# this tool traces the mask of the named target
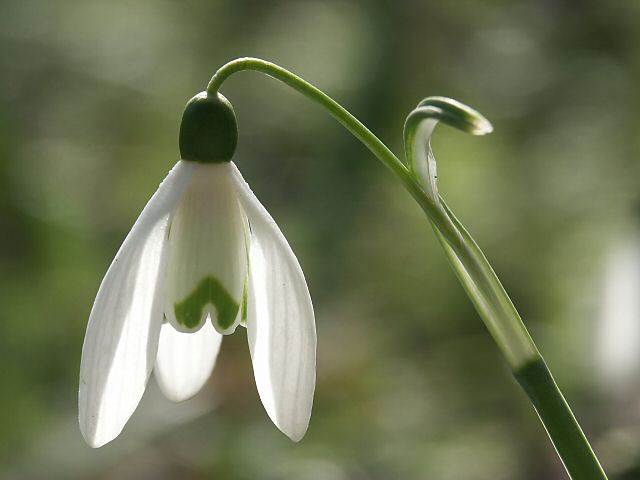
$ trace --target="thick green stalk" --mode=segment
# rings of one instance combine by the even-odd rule
[[[241,58],[227,63],[214,74],[207,88],[208,95],[215,95],[225,80],[234,73],[245,70],[257,71],[281,81],[324,108],[371,151],[379,160],[393,172],[426,213],[459,279],[511,368],[514,375],[531,400],[572,480],[606,480],[606,476],[580,427],[554,381],[519,315],[486,258],[473,239],[437,193],[435,185],[430,188],[426,179],[407,167],[361,122],[326,94],[301,78],[275,64],[257,58]],[[424,100],[407,120],[409,130],[405,129],[407,156],[412,167],[420,164],[414,157],[420,146],[417,129],[424,118],[436,116],[439,120],[472,133],[488,133],[491,124],[479,122],[475,112],[461,104],[443,98],[435,97]]]
[[[607,478],[590,445],[543,359],[539,358],[528,363],[514,373],[515,377],[529,397],[533,404],[566,469],[574,480],[602,480]]]

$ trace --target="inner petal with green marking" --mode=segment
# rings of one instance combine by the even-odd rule
[[[247,261],[246,236],[248,231],[247,220],[229,180],[229,164],[199,164],[172,218],[168,241],[165,302],[165,316],[177,330],[187,332],[198,331],[209,316],[216,330],[224,334],[232,333],[242,320],[247,274]]]

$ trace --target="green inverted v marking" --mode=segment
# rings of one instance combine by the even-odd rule
[[[174,310],[177,322],[188,329],[193,329],[200,323],[206,305],[211,304],[215,307],[217,314],[217,324],[221,329],[225,330],[232,326],[237,316],[239,308],[239,303],[235,301],[218,280],[212,277],[206,277],[201,281],[193,292],[184,300],[174,305]]]

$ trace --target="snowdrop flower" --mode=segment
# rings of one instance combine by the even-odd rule
[[[79,393],[79,421],[82,434],[89,445],[98,448],[118,436],[140,401],[152,369],[163,393],[173,401],[185,400],[198,392],[210,376],[224,335],[232,334],[239,325],[246,326],[257,389],[268,415],[278,428],[296,442],[303,437],[309,422],[315,385],[315,360],[316,338],[313,308],[302,270],[288,243],[273,219],[255,196],[231,160],[237,141],[237,127],[233,107],[221,94],[207,95],[204,91],[187,103],[180,131],[180,149],[182,158],[171,171],[145,207],[118,251],[101,284],[90,315],[82,353]]]

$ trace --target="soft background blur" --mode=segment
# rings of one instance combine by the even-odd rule
[[[211,382],[194,400],[176,406],[161,397],[152,378],[142,403],[120,437],[106,447],[93,451],[82,442],[76,419],[77,376],[86,321],[102,276],[141,208],[178,157],[177,133],[184,104],[223,62],[242,55],[260,56],[292,69],[343,103],[399,154],[404,117],[425,95],[449,95],[476,107],[494,122],[495,134],[478,139],[441,126],[433,145],[440,164],[441,192],[484,249],[533,334],[613,480],[640,477],[640,179],[640,3],[590,0],[451,2],[235,1],[1,0],[0,13],[0,477],[10,479],[346,479],[529,480],[566,478],[545,433],[452,273],[421,211],[376,159],[320,109],[275,81],[251,72],[236,75],[221,89],[235,106],[241,132],[236,162],[284,231],[303,265],[318,315],[318,382],[312,421],[305,440],[294,445],[271,424],[257,397],[243,328],[226,339]]]

